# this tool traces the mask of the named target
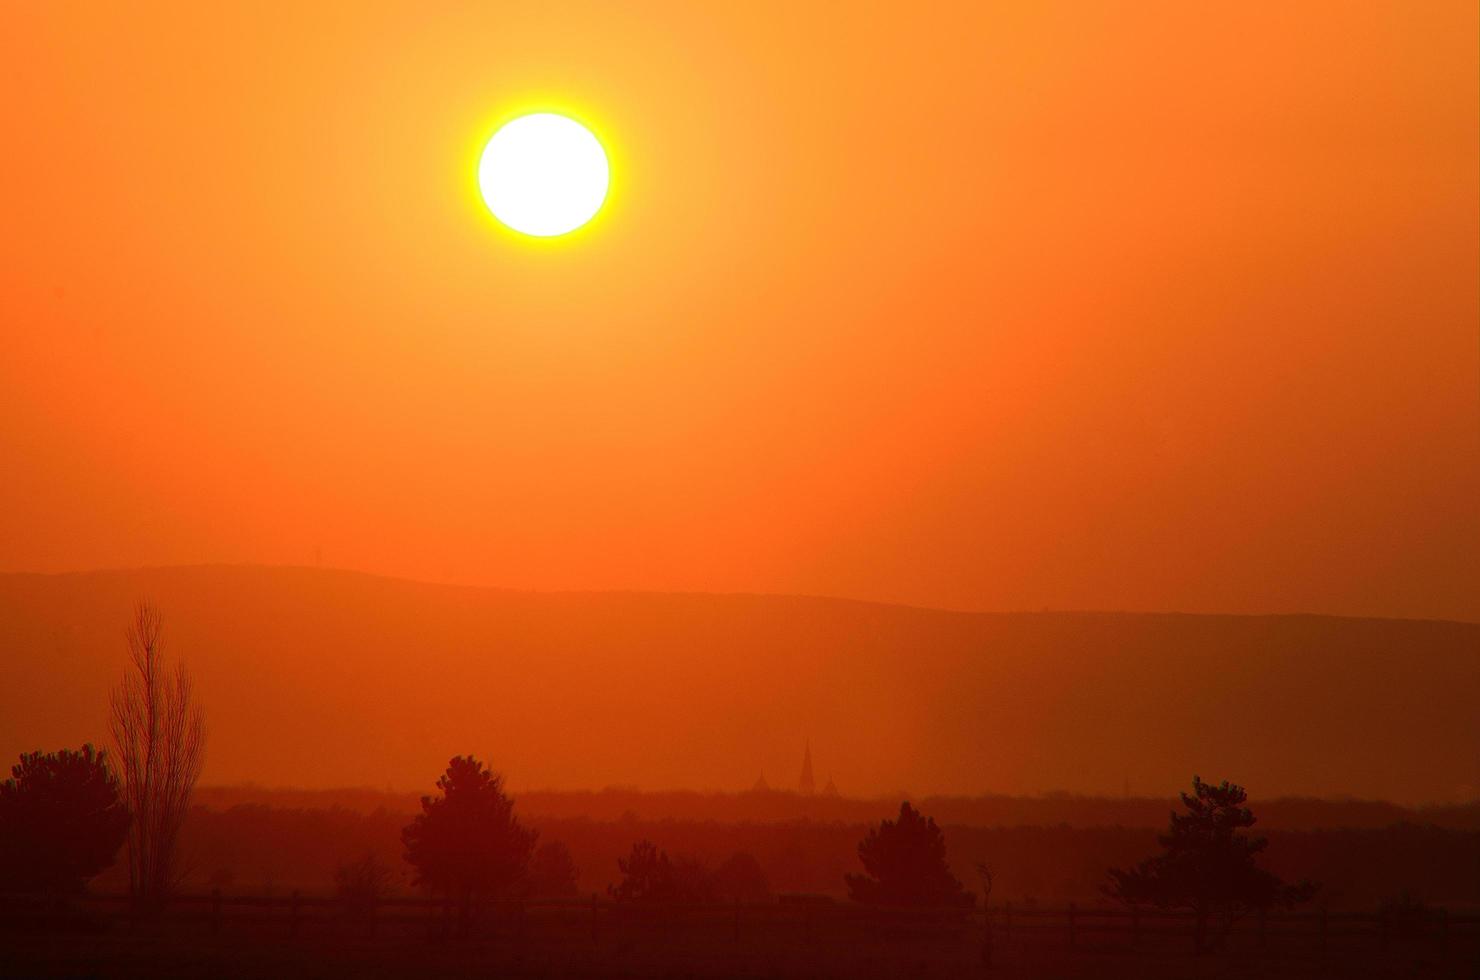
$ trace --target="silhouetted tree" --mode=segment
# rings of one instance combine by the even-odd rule
[[[131,892],[142,905],[158,907],[176,883],[176,844],[203,761],[205,733],[203,713],[194,700],[192,681],[182,664],[171,672],[166,668],[162,645],[162,618],[158,610],[148,603],[139,603],[126,633],[131,663],[111,700],[111,731],[119,753],[124,801],[133,817],[128,840],[128,867]]]
[[[535,852],[529,868],[530,892],[536,896],[556,898],[571,897],[578,894],[578,870],[567,847],[559,841],[550,841],[540,845]]]
[[[336,893],[347,912],[354,916],[364,917],[389,891],[392,873],[373,853],[368,853],[359,860],[340,865],[335,871],[334,878]]]
[[[87,881],[112,864],[127,834],[131,816],[119,797],[117,781],[107,764],[105,752],[97,752],[87,743],[81,750],[23,754],[10,779],[0,782],[0,890],[31,891],[67,895],[82,891]]]
[[[1403,939],[1414,939],[1422,936],[1434,915],[1434,910],[1424,901],[1405,889],[1395,896],[1386,896],[1378,902],[1378,915],[1394,938]]]
[[[647,839],[634,844],[627,858],[618,858],[618,866],[622,876],[618,883],[609,887],[608,891],[616,901],[635,903],[708,903],[716,900],[716,883],[713,873],[698,859],[681,855],[671,858]]]
[[[1180,794],[1186,813],[1171,812],[1169,831],[1158,838],[1165,852],[1148,858],[1131,870],[1110,869],[1106,894],[1127,905],[1190,910],[1194,916],[1194,945],[1199,954],[1211,948],[1207,935],[1208,917],[1221,915],[1224,924],[1217,940],[1220,944],[1233,920],[1251,910],[1291,906],[1308,899],[1316,889],[1309,881],[1289,886],[1273,874],[1258,867],[1254,857],[1267,846],[1267,840],[1240,833],[1257,821],[1246,803],[1245,789],[1225,781],[1215,787],[1194,775],[1192,794]]]
[[[670,884],[671,900],[678,903],[699,903],[706,904],[715,902],[717,898],[716,883],[713,872],[698,858],[685,855],[675,855],[670,864],[671,886]]]
[[[849,874],[845,876],[851,899],[859,902],[897,906],[971,906],[975,899],[951,873],[946,863],[944,838],[933,819],[924,817],[907,802],[902,802],[897,821],[883,820],[878,828],[872,828],[858,846],[858,853],[866,874]]]
[[[770,887],[768,878],[758,860],[749,852],[737,852],[720,865],[714,874],[714,887],[717,897],[731,902],[764,902],[770,898]]]
[[[475,900],[505,896],[523,884],[538,833],[522,826],[513,813],[514,801],[502,791],[502,776],[487,769],[473,757],[454,757],[437,784],[441,797],[421,797],[422,812],[401,833],[406,859],[416,870],[416,883],[459,904],[461,930],[466,932]]]
[[[657,902],[672,901],[674,897],[674,888],[672,864],[666,853],[660,850],[650,841],[643,839],[634,844],[627,858],[619,858],[617,864],[622,877],[616,884],[608,886],[608,892],[615,900],[623,902]]]

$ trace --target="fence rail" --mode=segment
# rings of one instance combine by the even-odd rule
[[[989,909],[888,909],[813,897],[761,903],[705,904],[627,904],[599,898],[484,901],[466,911],[440,898],[389,896],[366,902],[315,894],[257,895],[226,894],[220,891],[176,895],[155,916],[141,916],[127,894],[88,894],[72,900],[72,904],[101,919],[128,924],[142,921],[192,923],[216,932],[241,926],[264,927],[290,937],[325,929],[375,936],[398,928],[437,938],[460,933],[525,941],[533,932],[565,942],[577,938],[595,944],[657,931],[670,936],[682,932],[728,937],[739,943],[749,936],[786,934],[805,944],[861,936],[989,944],[1001,949],[1049,944],[1093,950],[1113,946],[1132,949],[1173,939],[1191,942],[1196,926],[1190,912],[1112,907],[994,905]],[[1215,918],[1207,926],[1237,942],[1324,950],[1336,940],[1385,948],[1392,943],[1461,944],[1480,946],[1480,914],[1438,908],[1392,912],[1331,911],[1322,909],[1249,915],[1226,924]],[[56,906],[53,900],[0,895],[0,906],[8,914]]]

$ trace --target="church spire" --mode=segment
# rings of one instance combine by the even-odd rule
[[[808,739],[804,749],[804,758],[799,783],[799,790],[802,794],[810,795],[815,792],[815,786],[812,762],[810,751],[810,739]]]

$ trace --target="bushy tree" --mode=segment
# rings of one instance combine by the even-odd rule
[[[672,900],[672,864],[666,852],[660,850],[650,841],[644,839],[635,843],[626,858],[618,858],[618,866],[621,877],[616,884],[608,886],[608,893],[618,902],[659,902]]]
[[[701,859],[685,855],[675,855],[670,865],[671,872],[671,901],[683,904],[707,904],[717,901],[716,884],[714,874]]]
[[[523,884],[538,833],[521,825],[513,813],[514,801],[502,791],[502,778],[471,756],[453,758],[437,785],[442,795],[421,797],[422,812],[402,831],[405,859],[415,868],[416,883],[459,904],[464,930],[475,901],[509,895]]]
[[[570,897],[578,894],[578,870],[567,847],[560,841],[550,841],[540,845],[533,855],[529,871],[530,892],[539,897],[559,898]]]
[[[672,859],[649,840],[641,840],[634,844],[627,858],[618,858],[621,880],[607,889],[616,901],[634,903],[707,903],[715,900],[716,893],[713,875],[699,860],[681,855]]]
[[[749,852],[736,852],[714,871],[714,889],[718,898],[733,902],[764,902],[770,898],[770,887],[768,878],[758,860]]]
[[[1193,776],[1193,794],[1180,794],[1186,813],[1171,813],[1169,831],[1158,838],[1164,852],[1146,859],[1130,870],[1110,869],[1106,893],[1126,905],[1188,910],[1194,914],[1194,943],[1198,953],[1211,949],[1207,931],[1209,916],[1222,916],[1221,942],[1233,920],[1251,910],[1288,907],[1308,899],[1316,889],[1309,881],[1291,885],[1257,866],[1255,856],[1266,847],[1268,841],[1242,832],[1256,823],[1243,788],[1225,781],[1215,786]]]
[[[0,784],[0,890],[33,891],[60,894],[78,894],[90,879],[112,864],[129,831],[130,815],[119,795],[118,784],[103,753],[86,744],[81,750],[23,754],[18,765],[12,767],[12,777]]]
[[[1380,900],[1378,906],[1378,915],[1384,921],[1393,936],[1400,939],[1413,939],[1422,937],[1435,911],[1423,900],[1405,889],[1395,896],[1387,896]]]
[[[975,899],[951,873],[945,859],[945,841],[933,818],[924,817],[907,802],[902,802],[897,820],[883,820],[878,828],[871,828],[857,850],[866,873],[845,875],[850,897],[859,902],[896,906],[938,907],[949,906],[969,907]]]

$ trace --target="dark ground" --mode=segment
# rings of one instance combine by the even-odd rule
[[[1326,954],[1294,936],[1260,949],[1243,940],[1224,953],[1194,958],[1181,937],[1158,937],[1131,951],[1119,940],[1084,936],[1075,949],[1041,936],[997,945],[993,970],[983,969],[979,928],[918,932],[884,929],[854,929],[810,937],[762,930],[738,942],[725,928],[676,929],[652,924],[611,931],[595,943],[578,929],[532,930],[525,936],[448,941],[416,931],[367,936],[319,925],[314,933],[291,939],[278,927],[233,926],[217,934],[192,924],[171,923],[133,929],[118,925],[101,932],[52,933],[11,929],[0,932],[0,976],[85,978],[267,977],[380,978],[416,977],[623,978],[894,978],[996,977],[1005,980],[1110,980],[1116,978],[1211,980],[1259,978],[1468,978],[1480,976],[1480,948],[1469,935],[1445,948],[1433,942],[1393,942],[1383,948],[1367,936],[1337,937]]]

